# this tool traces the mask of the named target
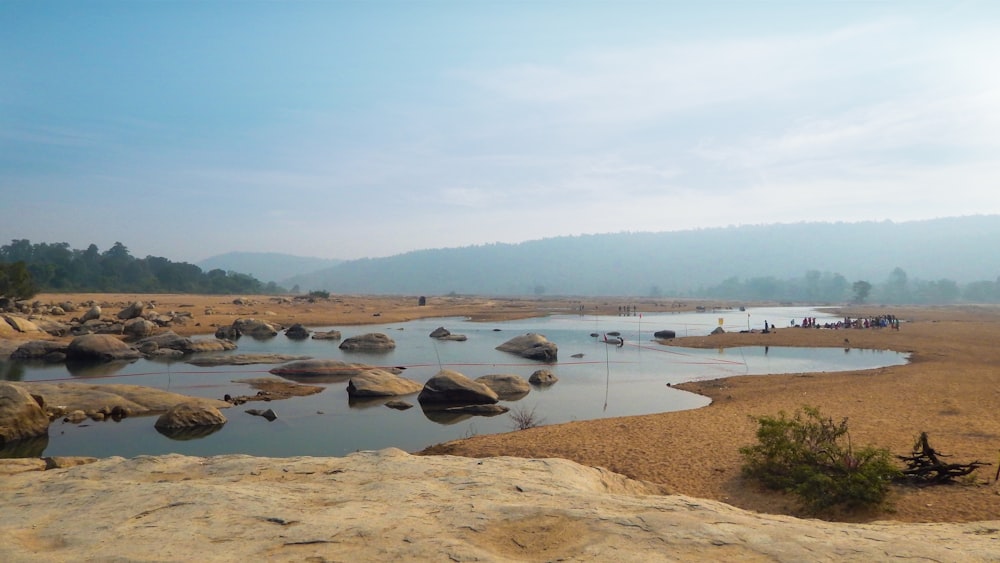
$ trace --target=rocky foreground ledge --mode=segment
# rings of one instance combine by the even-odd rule
[[[662,494],[657,486],[560,459],[422,457],[390,449],[335,458],[264,458],[236,455],[202,458],[176,455],[102,459],[76,466],[74,460],[0,460],[0,561],[112,560],[117,561],[308,561],[375,561],[404,560],[463,561],[587,560],[626,561],[873,561],[911,559],[958,562],[1000,560],[1000,521],[959,524],[843,524],[750,513],[718,502]]]

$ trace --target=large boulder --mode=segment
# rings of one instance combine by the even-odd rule
[[[0,448],[10,442],[32,438],[48,434],[49,419],[39,401],[25,389],[19,386],[4,382],[0,382]]]
[[[372,369],[351,377],[347,387],[347,391],[350,397],[375,397],[408,395],[420,391],[423,386],[418,382],[402,377],[383,369]]]
[[[286,337],[295,340],[303,340],[308,338],[311,332],[310,330],[301,324],[297,323],[285,330]]]
[[[524,358],[549,362],[553,362],[557,361],[558,347],[547,339],[544,335],[532,333],[518,336],[511,339],[495,349],[516,354]]]
[[[65,343],[45,340],[33,340],[22,344],[11,354],[10,358],[18,360],[36,360],[59,361],[65,360],[67,347]]]
[[[467,336],[465,335],[452,333],[443,327],[439,327],[431,332],[429,336],[438,340],[457,341],[467,341]]]
[[[273,337],[278,334],[278,329],[273,325],[265,321],[251,318],[237,319],[232,325],[240,334],[249,336],[258,339],[264,339]]]
[[[3,315],[2,319],[18,332],[23,333],[43,333],[43,330],[33,322],[18,316],[10,315]]]
[[[117,318],[124,321],[136,318],[142,316],[146,305],[141,301],[135,301],[117,314]]]
[[[98,305],[93,305],[79,320],[80,323],[83,324],[89,321],[100,320],[102,313],[102,308]]]
[[[154,425],[157,430],[173,430],[201,426],[218,426],[226,423],[227,419],[217,408],[206,405],[186,402],[176,405],[159,417]]]
[[[537,385],[541,387],[546,387],[552,385],[558,381],[558,378],[549,369],[541,369],[534,372],[529,378],[529,382],[534,385]]]
[[[311,337],[312,339],[321,340],[341,340],[342,336],[341,332],[337,330],[331,330],[323,332],[321,331],[314,332]]]
[[[497,403],[499,399],[497,393],[484,384],[473,380],[458,372],[451,370],[443,369],[425,383],[418,397],[420,403],[438,403],[454,405],[489,404]]]
[[[396,345],[392,339],[383,333],[369,333],[348,338],[341,342],[339,346],[340,350],[351,351],[383,352],[394,349]]]
[[[216,352],[235,350],[238,346],[231,341],[222,339],[207,338],[205,339],[194,339],[190,340],[188,346],[182,352],[189,353]]]
[[[284,365],[270,369],[270,373],[296,382],[340,382],[377,368],[363,364],[347,363],[339,360],[323,359],[308,360],[294,361]],[[394,370],[385,370],[394,373],[399,372]]]
[[[116,337],[108,334],[88,334],[76,337],[71,341],[67,349],[67,360],[76,361],[96,361],[131,360],[141,358],[141,353]]]
[[[53,336],[59,337],[63,337],[71,333],[72,326],[64,323],[59,322],[49,318],[40,317],[32,320],[31,322],[43,331]]]
[[[124,334],[129,338],[140,339],[152,335],[158,326],[156,323],[142,318],[131,318],[124,323],[123,330]]]
[[[513,374],[490,374],[474,379],[476,381],[484,384],[494,391],[502,400],[509,401],[513,401],[521,399],[529,393],[531,389],[529,382],[519,375]]]
[[[172,331],[167,331],[156,335],[145,338],[135,343],[136,347],[144,350],[150,348],[154,350],[159,349],[170,349],[183,352],[191,347],[191,339],[177,334]]]

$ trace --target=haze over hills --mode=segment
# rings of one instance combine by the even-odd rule
[[[339,264],[343,260],[296,256],[287,254],[268,252],[230,252],[205,259],[195,264],[206,272],[215,269],[238,272],[248,274],[264,282],[278,282],[299,275],[325,269]]]
[[[346,261],[331,267],[278,280],[283,287],[344,293],[437,295],[450,293],[492,295],[606,295],[611,296],[686,295],[731,279],[773,278],[778,279],[803,278],[809,271],[841,276],[848,282],[863,280],[876,284],[885,281],[898,267],[912,280],[950,280],[961,284],[983,280],[997,280],[1000,270],[994,249],[1000,247],[1000,215],[950,218],[908,222],[804,223],[731,227],[655,233],[624,233],[558,237],[515,244],[496,244],[416,251],[390,257]]]

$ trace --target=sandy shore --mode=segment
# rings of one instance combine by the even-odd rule
[[[744,345],[821,346],[886,349],[912,353],[910,365],[855,372],[743,377],[688,383],[683,388],[712,397],[712,405],[698,410],[568,423],[503,434],[478,436],[429,448],[425,453],[445,453],[471,457],[514,456],[538,458],[561,457],[589,466],[603,467],[636,479],[662,484],[673,493],[718,500],[753,511],[802,516],[792,499],[758,489],[740,477],[738,447],[754,442],[755,425],[748,416],[792,412],[804,405],[816,406],[833,418],[848,417],[853,443],[883,446],[898,454],[908,453],[920,431],[927,431],[933,446],[956,462],[984,461],[993,464],[976,472],[967,484],[943,487],[893,489],[890,512],[831,516],[836,519],[859,521],[956,522],[996,519],[1000,507],[1000,488],[994,481],[1000,437],[1000,309],[991,307],[851,309],[849,315],[892,313],[904,320],[900,330],[823,330],[783,329],[771,334],[729,334],[676,340],[677,345],[712,347]],[[426,306],[418,306],[416,296],[393,298],[338,296],[328,300],[279,302],[267,297],[247,297],[248,305],[235,305],[232,297],[213,296],[75,295],[40,295],[36,299],[46,302],[95,300],[113,314],[133,300],[155,301],[158,310],[190,309],[194,319],[176,331],[186,334],[205,334],[240,317],[255,316],[288,325],[297,322],[310,326],[397,322],[420,317],[469,316],[474,319],[493,320],[576,311],[616,313],[617,307],[630,302],[645,311],[679,310],[697,305],[670,301],[597,299],[579,300],[492,299],[471,297],[430,298]]]

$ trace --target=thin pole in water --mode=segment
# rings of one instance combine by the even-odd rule
[[[605,340],[606,362],[606,389],[605,400],[603,410],[605,413],[608,405],[608,401],[610,382],[610,364],[607,339],[605,334]]]

